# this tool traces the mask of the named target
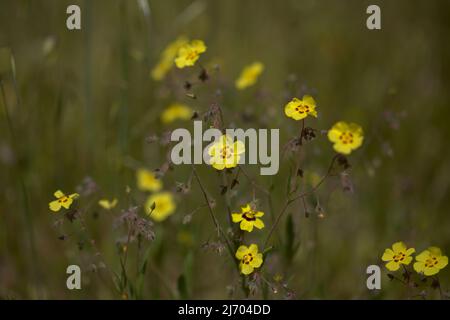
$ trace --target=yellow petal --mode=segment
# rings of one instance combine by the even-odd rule
[[[256,228],[260,229],[264,228],[264,224],[262,220],[260,219],[256,219],[253,223]]]
[[[251,263],[251,265],[255,268],[259,268],[263,262],[263,257],[261,253],[258,253],[254,258]]]
[[[235,223],[241,222],[243,219],[242,214],[238,213],[232,213],[232,221]]]
[[[252,232],[253,228],[253,223],[244,219],[243,219],[240,224],[240,226],[241,230],[248,231],[248,232]]]
[[[255,217],[259,218],[260,217],[264,216],[264,212],[260,211],[259,211],[255,213]]]
[[[394,254],[394,253],[391,249],[387,248],[389,249],[385,249],[385,250],[381,259],[383,260],[381,261],[389,261],[393,260]]]
[[[302,99],[304,103],[309,104],[307,105],[315,107],[316,105],[316,103],[313,97],[309,95],[304,95]]]
[[[65,194],[60,190],[58,190],[54,192],[54,196],[57,198],[65,197],[64,196]]]
[[[441,250],[439,249],[441,248],[435,247],[430,247],[427,249],[432,255],[437,256],[441,256],[442,254]]]
[[[423,273],[425,268],[425,263],[423,262],[415,262],[413,265],[414,270],[418,273]]]
[[[59,211],[61,207],[60,201],[56,200],[49,203],[49,205],[50,210],[51,210],[55,212]]]
[[[397,242],[392,245],[392,250],[393,248],[394,253],[405,252],[406,250],[406,245],[402,242]]]
[[[258,252],[258,246],[255,244],[251,244],[249,247],[249,253],[251,253],[254,257]]]
[[[442,269],[447,266],[448,262],[448,257],[446,256],[442,256],[437,258],[438,263],[435,265],[438,269]]]
[[[402,262],[403,264],[408,265],[410,264],[413,258],[410,256],[406,257]]]
[[[415,251],[415,249],[414,248],[411,248],[407,249],[405,254],[408,256],[412,255]]]
[[[235,256],[236,256],[237,259],[242,260],[244,256],[248,253],[248,249],[245,245],[241,245],[236,252]]]
[[[400,264],[399,263],[392,260],[393,261],[391,261],[386,264],[386,268],[391,271],[396,271],[400,268]]]
[[[342,143],[335,143],[333,146],[334,150],[339,153],[346,155],[350,154],[352,149],[351,150],[351,146],[347,144],[348,145],[346,145]]]
[[[440,270],[436,267],[427,267],[429,268],[425,268],[423,272],[425,276],[429,276],[437,274],[439,271]]]
[[[420,262],[425,262],[430,256],[430,252],[428,250],[424,250],[424,251],[420,253],[420,254],[416,256],[416,260]]]
[[[339,143],[340,141],[339,137],[340,137],[342,133],[343,132],[336,129],[330,129],[327,134],[329,140],[334,143]]]
[[[245,264],[241,263],[241,271],[244,275],[248,275],[252,273],[254,270],[254,268],[249,264]]]

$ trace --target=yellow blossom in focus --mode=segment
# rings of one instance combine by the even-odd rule
[[[309,115],[314,116],[312,117],[317,117],[316,104],[315,100],[310,95],[304,95],[302,99],[294,98],[288,103],[286,104],[284,109],[286,116],[287,116],[295,120],[301,120],[305,118]]]
[[[429,247],[428,249],[422,252],[416,256],[416,261],[413,266],[415,271],[419,273],[423,273],[425,276],[429,276],[437,274],[440,270],[446,267],[448,263],[448,257],[443,255],[441,251],[438,247]]]
[[[232,213],[232,221],[235,223],[240,223],[240,229],[246,231],[251,232],[254,227],[260,229],[264,228],[264,224],[262,220],[258,218],[263,217],[264,212],[253,210],[249,203],[247,205],[241,208],[241,213]]]
[[[240,262],[239,266],[242,274],[247,275],[251,274],[255,268],[259,268],[263,262],[263,257],[262,253],[258,253],[258,247],[256,244],[252,244],[248,247],[244,245],[241,245],[236,252],[235,256]]]
[[[178,68],[182,68],[194,65],[199,58],[201,53],[205,52],[207,48],[202,40],[194,40],[189,43],[186,43],[179,48],[176,59],[175,58],[175,63]]]
[[[168,72],[172,67],[174,63],[174,60],[177,54],[179,49],[188,42],[187,38],[182,36],[178,38],[167,46],[161,54],[160,59],[157,65],[153,68],[151,72],[151,76],[153,79],[158,81],[163,79]]]
[[[57,198],[57,200],[51,201],[49,204],[50,211],[51,210],[55,212],[59,211],[62,207],[68,210],[73,202],[73,199],[75,199],[79,197],[79,193],[74,193],[67,196],[61,190],[57,190],[54,194],[55,198]]]
[[[162,184],[161,180],[157,179],[154,173],[146,169],[140,168],[142,169],[137,170],[136,176],[137,180],[137,185],[140,190],[145,191],[149,191],[153,192],[158,191],[162,188]]]
[[[358,124],[352,123],[348,123],[341,121],[335,124],[328,132],[328,139],[333,143],[334,143],[333,147],[336,152],[347,155],[351,153],[353,149],[354,150],[358,148],[362,145],[363,141],[363,132],[362,128]]]
[[[183,104],[174,103],[176,104],[172,104],[166,108],[163,112],[161,116],[161,121],[166,124],[173,122],[179,119],[180,120],[188,120],[192,117],[193,113],[192,109],[188,106]]]
[[[415,248],[407,248],[403,242],[397,242],[392,245],[392,249],[387,248],[382,256],[382,260],[389,263],[386,264],[386,268],[391,271],[395,271],[399,269],[401,264],[408,265],[411,263],[412,259],[411,255],[415,252]]]
[[[112,209],[117,205],[118,201],[115,197],[113,200],[103,199],[99,200],[98,204],[103,208],[107,210],[111,210]]]
[[[169,216],[175,212],[176,206],[172,194],[169,192],[163,192],[155,194],[148,197],[145,206],[146,214],[150,216],[154,221],[160,222],[164,220]]]
[[[236,167],[239,161],[241,156],[245,151],[245,146],[243,142],[239,141],[233,142],[230,136],[222,135],[218,142],[213,143],[208,149],[208,153],[210,157],[210,163],[214,168],[218,170],[222,170],[226,168],[231,168]]]
[[[258,79],[258,78],[263,71],[264,69],[264,65],[260,62],[255,62],[245,67],[238,78],[235,83],[236,88],[242,90],[246,88],[255,84]]]

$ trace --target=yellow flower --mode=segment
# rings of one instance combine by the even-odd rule
[[[310,95],[304,95],[301,100],[295,97],[290,102],[285,105],[285,115],[295,120],[301,120],[305,118],[309,115],[314,116],[312,117],[317,117],[316,104],[315,100]]]
[[[150,192],[158,191],[162,188],[162,184],[161,180],[157,179],[153,172],[150,171],[142,168],[137,171],[136,175],[137,179],[137,185],[140,190],[145,191],[152,191]]]
[[[441,250],[437,247],[429,247],[428,249],[422,252],[416,256],[416,261],[413,266],[415,271],[419,273],[423,273],[426,276],[430,276],[436,274],[448,264],[448,256],[443,256]]]
[[[189,120],[192,116],[193,112],[191,108],[189,106],[182,104],[174,103],[176,104],[172,104],[165,109],[161,116],[161,121],[166,124],[173,122],[179,119],[182,120]]]
[[[78,193],[74,193],[67,196],[60,190],[57,190],[54,194],[55,198],[57,198],[57,200],[52,201],[49,203],[49,207],[52,211],[56,212],[60,210],[62,206],[63,207],[68,210],[73,202],[73,199],[75,199],[80,196],[79,195]]]
[[[262,220],[258,218],[263,217],[264,212],[253,210],[249,203],[245,207],[241,207],[241,213],[232,213],[232,221],[235,223],[240,223],[240,229],[246,231],[251,232],[253,229],[253,227],[260,229],[264,228],[264,224]]]
[[[389,262],[386,264],[386,268],[391,271],[395,271],[399,269],[401,264],[408,265],[411,263],[412,259],[411,255],[415,252],[414,248],[407,249],[406,245],[402,242],[397,242],[392,245],[392,249],[386,249],[382,257],[382,261]]]
[[[161,54],[160,59],[157,65],[152,69],[151,74],[152,78],[158,81],[163,79],[168,72],[172,67],[174,63],[174,60],[178,52],[179,48],[188,42],[188,39],[182,36],[178,38],[167,46]]]
[[[242,90],[246,88],[255,84],[259,76],[263,71],[264,69],[264,65],[260,62],[255,62],[245,67],[238,78],[235,83],[236,88]]]
[[[172,194],[169,192],[162,192],[150,196],[147,200],[145,206],[146,213],[153,219],[158,222],[165,220],[169,216],[175,212],[176,206]]]
[[[117,205],[118,201],[115,197],[114,199],[110,201],[106,199],[103,199],[99,200],[98,204],[103,208],[107,210],[111,210],[112,209]]]
[[[243,142],[239,141],[234,142],[230,137],[226,135],[222,135],[217,143],[216,142],[209,147],[208,152],[209,156],[211,156],[210,163],[214,168],[218,170],[222,170],[228,168],[236,167],[240,159],[240,155],[245,152],[245,146]]]
[[[175,63],[178,68],[183,68],[189,66],[193,66],[198,59],[201,53],[205,52],[207,48],[202,40],[194,40],[189,43],[185,43],[184,45],[179,48],[177,58],[175,59]]]
[[[252,244],[248,247],[241,245],[236,252],[235,256],[240,262],[239,266],[241,271],[244,275],[248,275],[252,273],[255,268],[259,268],[263,262],[263,257],[262,253],[258,253],[258,247],[256,244]]]
[[[348,123],[341,121],[335,124],[328,132],[328,139],[334,143],[333,147],[335,151],[339,153],[348,155],[354,150],[358,148],[362,145],[363,139],[363,131],[361,127],[357,124],[353,123]]]

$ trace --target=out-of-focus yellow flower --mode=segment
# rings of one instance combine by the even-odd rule
[[[153,192],[158,191],[162,188],[162,184],[161,180],[157,179],[154,173],[146,169],[140,168],[142,169],[137,170],[136,176],[137,180],[137,185],[140,190],[145,191],[149,191]]]
[[[362,145],[363,141],[363,132],[362,128],[358,124],[352,123],[348,123],[341,121],[335,124],[328,132],[328,139],[334,143],[333,147],[336,152],[347,155],[351,153],[353,149],[354,150],[358,148]]]
[[[315,100],[310,95],[304,95],[302,99],[294,98],[288,103],[286,104],[284,109],[286,116],[287,116],[295,120],[301,120],[305,118],[309,115],[314,116],[312,117],[317,117],[316,104]]]
[[[263,71],[264,69],[264,65],[260,62],[254,62],[243,69],[238,79],[236,80],[235,85],[237,89],[242,90],[246,88],[255,84],[258,79],[258,78]]]
[[[118,201],[115,197],[113,200],[103,199],[99,200],[98,204],[103,208],[107,210],[111,210],[112,209],[117,205]]]
[[[386,264],[386,268],[391,271],[395,271],[399,269],[401,264],[408,265],[411,263],[412,259],[411,255],[415,252],[415,248],[407,248],[403,242],[397,242],[392,245],[392,249],[387,248],[382,256],[382,260],[389,263]]]
[[[61,190],[57,190],[54,194],[55,198],[57,198],[57,200],[51,201],[49,204],[50,211],[51,210],[55,212],[59,211],[62,207],[68,210],[73,202],[73,199],[75,199],[80,196],[79,195],[78,193],[74,193],[67,196]]]
[[[443,255],[441,251],[438,247],[430,247],[426,250],[425,250],[416,256],[416,261],[413,266],[415,271],[419,273],[423,273],[425,276],[429,276],[437,274],[440,270],[446,267],[448,263],[448,257]]]
[[[264,224],[262,220],[258,218],[263,216],[265,212],[253,210],[250,204],[246,204],[248,205],[241,207],[241,213],[232,213],[232,221],[235,223],[240,223],[240,229],[246,231],[251,232],[254,227],[260,229],[264,228]]]
[[[185,36],[181,36],[167,46],[161,54],[160,59],[157,65],[153,68],[151,72],[151,76],[153,79],[158,81],[163,79],[174,64],[174,60],[177,54],[179,49],[189,41]]]
[[[251,274],[255,268],[259,268],[263,262],[263,257],[262,253],[258,253],[258,247],[256,244],[252,244],[248,247],[242,244],[237,250],[235,255],[238,260],[240,260],[240,269],[242,274],[247,275]]]
[[[245,146],[243,142],[239,141],[234,142],[230,137],[226,135],[222,135],[217,143],[216,142],[209,147],[208,152],[210,159],[210,163],[214,168],[218,170],[222,170],[228,168],[236,167],[240,159],[240,155],[245,152]]]
[[[205,52],[207,48],[202,40],[194,40],[189,43],[186,43],[179,48],[177,56],[175,60],[175,63],[178,68],[182,68],[194,65],[199,58],[201,53]]]
[[[163,112],[161,116],[161,121],[166,124],[173,122],[179,119],[180,120],[188,120],[192,117],[193,113],[192,109],[188,106],[183,104],[175,103],[170,105],[163,111]]]
[[[145,206],[146,213],[155,221],[160,222],[164,220],[169,216],[173,214],[176,208],[176,206],[172,194],[169,192],[163,192],[151,195],[147,200]]]

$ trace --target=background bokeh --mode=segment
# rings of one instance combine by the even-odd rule
[[[295,241],[299,246],[294,256],[286,260],[281,253],[274,252],[267,264],[267,278],[279,273],[297,298],[359,299],[408,298],[412,294],[399,283],[389,282],[384,270],[381,292],[373,293],[367,290],[365,268],[371,264],[381,264],[380,257],[385,248],[400,239],[420,251],[432,244],[450,254],[450,191],[449,142],[450,4],[446,1],[358,1],[354,0],[228,1],[185,0],[169,1],[132,1],[0,0],[0,70],[3,92],[0,103],[0,294],[2,298],[58,298],[69,299],[122,298],[108,285],[104,271],[93,272],[98,260],[76,223],[65,227],[66,240],[59,240],[62,231],[52,225],[56,216],[47,209],[57,188],[71,192],[89,175],[99,186],[101,196],[118,197],[120,206],[115,213],[105,212],[92,205],[85,220],[108,265],[119,271],[117,240],[124,235],[122,230],[113,228],[113,216],[127,207],[126,186],[138,200],[145,196],[135,189],[135,171],[138,167],[157,168],[164,162],[167,148],[146,142],[148,136],[191,124],[183,122],[164,127],[160,121],[160,113],[170,102],[183,102],[203,114],[214,101],[222,105],[228,124],[240,127],[281,128],[282,144],[298,132],[298,125],[283,115],[283,105],[293,97],[309,92],[318,102],[319,118],[306,123],[319,130],[326,130],[337,120],[356,121],[364,127],[366,137],[364,146],[349,156],[354,192],[343,192],[339,178],[330,179],[307,203],[312,215],[306,219],[300,203],[291,207],[274,239],[275,246],[283,249],[286,239],[286,222],[292,217]],[[156,240],[149,245],[149,266],[143,284],[143,298],[212,298],[243,297],[236,285],[239,280],[229,257],[202,248],[205,242],[214,240],[215,234],[206,209],[198,211],[189,224],[182,224],[183,216],[204,202],[198,187],[193,183],[190,195],[177,195],[177,212],[168,220],[155,226]],[[217,64],[221,70],[212,73],[210,81],[192,89],[199,98],[190,99],[183,88],[184,78],[194,77],[199,68],[177,74],[169,84],[153,81],[149,74],[164,47],[181,34],[204,40],[209,48],[200,61],[206,68]],[[302,167],[305,173],[324,174],[333,152],[326,136],[321,135],[306,145]],[[262,185],[273,185],[272,200],[276,213],[284,202],[287,174],[293,162],[286,158],[277,177],[258,177],[258,166],[246,166]],[[243,66],[256,60],[265,63],[265,70],[257,85],[242,92],[235,89],[233,83]],[[227,220],[217,175],[211,168],[203,166],[198,169],[216,203],[216,208],[222,222]],[[70,264],[79,264],[83,270],[83,290],[67,291],[65,269]],[[82,31],[68,31],[65,25],[68,4],[79,4],[82,11]],[[369,31],[366,27],[366,7],[376,3],[382,8],[382,31]],[[190,167],[176,167],[162,178],[165,188],[174,191],[176,182],[188,180]],[[243,180],[231,195],[233,208],[251,200],[250,185]],[[449,268],[439,274],[444,290],[450,286]],[[179,276],[186,275],[188,288],[183,296],[179,292]],[[259,243],[268,229],[249,237]],[[260,195],[262,210],[269,212],[267,201]],[[287,294],[282,290],[269,298],[283,298]],[[438,296],[430,289],[430,297]]]

